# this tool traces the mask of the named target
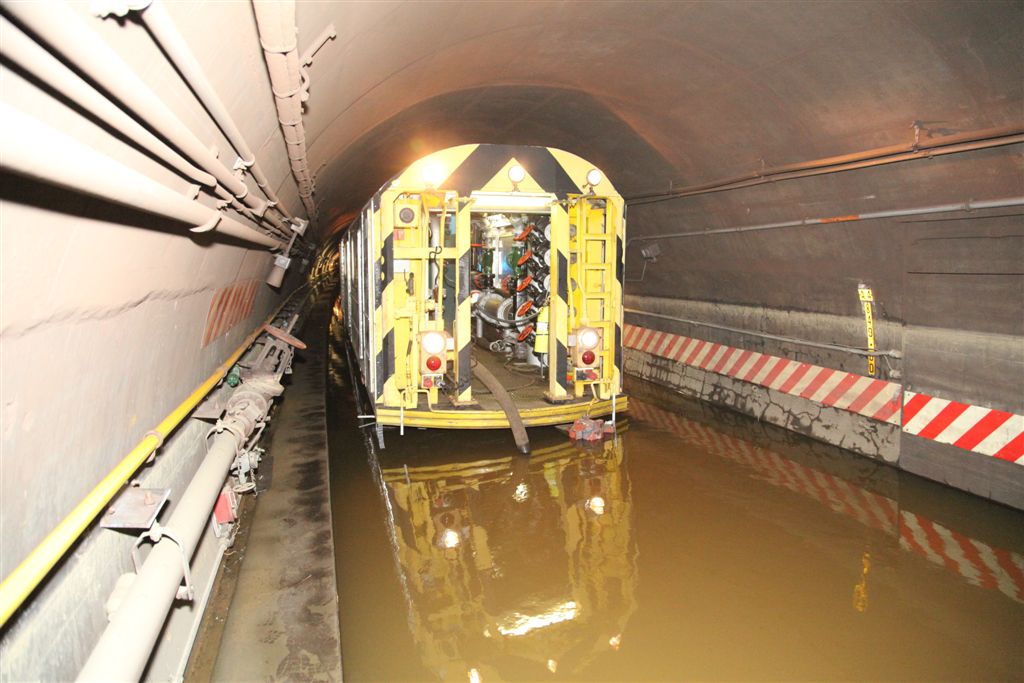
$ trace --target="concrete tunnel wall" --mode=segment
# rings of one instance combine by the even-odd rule
[[[754,172],[760,168],[913,141],[917,121],[922,140],[1002,126],[1024,126],[1023,6],[1018,2],[810,3],[412,3],[297,3],[298,49],[303,50],[332,22],[338,34],[312,60],[305,124],[324,232],[340,228],[382,182],[422,154],[455,144],[481,141],[558,146],[581,155],[604,169],[626,196]],[[5,576],[130,447],[205,377],[281,299],[262,283],[273,256],[231,241],[188,235],[184,226],[3,173],[0,235],[3,453],[0,567]],[[627,258],[628,307],[690,320],[851,346],[865,345],[857,284],[873,286],[879,347],[903,352],[880,376],[903,389],[984,409],[1024,414],[1024,224],[1017,208],[659,241],[663,253],[645,272],[633,244]],[[1020,195],[1023,174],[1020,144],[630,207],[629,231],[635,237]],[[847,411],[813,407],[828,427],[816,430],[798,418],[809,406],[748,382],[631,347],[626,359],[636,375],[753,413],[1004,503],[1024,507],[1022,466],[919,436]],[[103,627],[102,603],[128,562],[127,538],[94,529],[2,635],[3,677],[73,678]],[[167,3],[167,8],[290,210],[302,213],[276,118],[252,12],[248,3]],[[135,18],[100,20],[79,2],[73,6],[191,128],[229,163],[235,159],[226,141]],[[0,99],[184,194],[190,185],[34,83],[4,59]],[[864,376],[863,358],[630,313],[628,324]],[[139,477],[180,491],[197,464],[200,426],[186,428]],[[211,306],[225,288],[255,282],[249,314],[204,346]],[[150,668],[153,678],[172,673],[178,654],[170,644]],[[192,620],[176,615],[166,638],[179,646]],[[299,283],[294,272],[282,292]]]

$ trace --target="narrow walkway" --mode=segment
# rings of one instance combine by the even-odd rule
[[[269,680],[338,681],[342,679],[338,609],[330,501],[324,392],[325,342],[329,308],[323,301],[316,303],[300,336],[310,347],[297,353],[293,373],[280,410],[274,415],[275,429],[268,449],[273,455],[271,487],[258,495],[245,552],[213,674],[213,681],[265,681]]]

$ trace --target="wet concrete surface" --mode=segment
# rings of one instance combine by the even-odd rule
[[[1024,681],[1024,514],[959,492],[842,450],[731,413],[680,399],[649,385],[633,383],[633,407],[616,438],[593,447],[576,447],[558,429],[532,429],[533,456],[520,457],[508,432],[386,430],[386,449],[378,448],[354,395],[337,324],[327,369],[330,467],[343,657],[348,681],[638,680]]]
[[[339,639],[338,608],[334,567],[324,398],[325,354],[324,344],[329,309],[326,299],[314,308],[300,336],[309,341],[309,349],[298,352],[282,403],[272,418],[273,431],[265,445],[273,460],[262,466],[256,503],[248,493],[239,536],[223,568],[201,640],[217,639],[216,648],[206,641],[194,656],[187,679],[222,681],[340,681],[342,677]]]

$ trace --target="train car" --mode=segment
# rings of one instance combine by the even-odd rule
[[[509,427],[511,420],[530,426],[570,423],[581,416],[615,415],[628,407],[622,391],[622,283],[625,236],[624,202],[602,171],[576,155],[555,148],[495,145],[464,145],[439,151],[418,160],[381,188],[340,238],[341,308],[364,386],[373,402],[377,425],[476,429]]]

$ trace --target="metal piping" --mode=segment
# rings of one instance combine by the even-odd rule
[[[902,358],[902,352],[895,350],[873,351],[856,347],[822,342],[818,342],[746,329],[705,322],[630,308],[623,308],[624,312],[637,315],[657,318],[725,331],[798,345],[844,352],[866,357],[881,357]]]
[[[71,9],[63,2],[26,2],[4,3],[3,10],[45,41],[51,51],[58,53],[83,74],[103,88],[130,110],[143,122],[205,171],[213,175],[224,188],[258,216],[263,216],[267,208],[266,202],[249,193],[248,187],[217,159],[214,153],[203,144],[115,52]]]
[[[263,379],[245,381],[229,401],[225,416],[218,423],[219,431],[209,443],[207,454],[177,504],[168,522],[155,534],[156,542],[128,589],[123,599],[78,676],[78,681],[136,681],[140,679],[175,599],[180,585],[234,460],[257,424],[264,419],[272,401],[284,388],[271,376]]]
[[[0,584],[0,628],[4,625],[85,531],[96,517],[146,460],[154,454],[164,441],[206,397],[219,383],[262,332],[263,326],[259,325],[245,340],[217,369],[153,429],[148,432],[122,459]],[[266,320],[270,323],[291,299],[294,293]]]
[[[914,208],[871,212],[857,214],[796,220],[698,231],[634,237],[627,240],[627,247],[634,242],[748,232],[814,225],[822,225],[879,219],[952,212],[958,212],[1018,206],[1024,206],[1024,196],[980,201],[969,200],[965,202]]]
[[[4,151],[2,167],[19,174],[192,225],[192,232],[216,231],[251,243],[275,249],[284,248],[284,242],[267,235],[175,192],[162,184],[5,104],[0,104],[0,116],[5,123],[0,129],[0,146]]]
[[[291,218],[270,185],[253,152],[186,42],[159,0],[155,0],[148,7],[140,11],[140,17],[154,38],[185,80],[231,144],[239,156],[239,162],[253,177],[257,185],[269,200],[272,207],[287,219]]]
[[[1024,130],[1019,125],[979,131],[908,144],[885,147],[844,155],[762,169],[750,174],[667,191],[634,195],[625,199],[629,203],[639,205],[704,194],[750,187],[766,183],[815,176],[860,169],[930,157],[967,152],[1024,142]]]
[[[111,127],[169,167],[190,180],[208,187],[216,186],[216,179],[211,175],[195,167],[108,99],[23,32],[14,24],[5,18],[0,18],[0,30],[4,35],[3,54],[22,69],[105,124]]]
[[[281,128],[295,181],[308,218],[315,226],[317,219],[317,210],[313,200],[314,182],[309,167],[304,127],[302,121],[302,95],[304,91],[297,45],[297,31],[295,25],[295,0],[253,1],[253,7],[260,39],[270,79]]]

